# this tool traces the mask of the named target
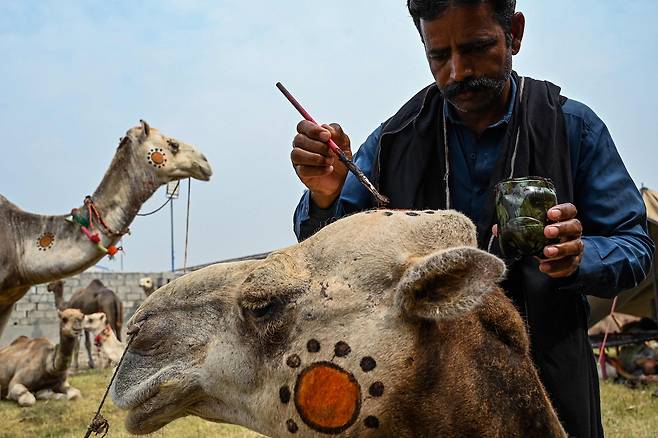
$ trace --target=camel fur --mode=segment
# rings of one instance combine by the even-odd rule
[[[97,263],[105,254],[82,233],[79,225],[65,220],[66,215],[56,216],[37,215],[25,212],[0,195],[0,291],[0,335],[8,322],[14,305],[29,289],[32,285],[44,283],[76,274]],[[99,224],[94,228],[102,245],[106,248],[117,243],[143,204],[161,186],[170,181],[190,177],[206,181],[211,177],[212,170],[205,157],[192,146],[162,134],[142,121],[142,126],[130,129],[122,139],[109,168],[91,199],[101,213],[109,231]],[[87,205],[77,209],[83,219],[89,220]]]
[[[94,340],[94,345],[98,348],[114,363],[118,363],[125,348],[124,344],[119,340],[103,312],[93,313],[94,314],[85,315],[82,328],[90,333]]]
[[[74,344],[81,332],[84,315],[78,309],[66,309],[57,311],[60,322],[60,344],[54,345],[46,338],[37,338],[31,339],[25,336],[20,336],[9,345],[0,350],[0,397],[16,401],[21,406],[33,406],[37,399],[64,398],[71,400],[81,397],[80,391],[70,386],[67,380],[69,367],[73,356]]]
[[[123,315],[124,309],[120,299],[113,291],[109,289],[98,279],[93,279],[86,288],[79,289],[68,301],[64,302],[63,293],[64,280],[58,280],[48,284],[47,290],[52,292],[55,297],[55,304],[58,309],[67,308],[75,308],[81,310],[83,314],[87,315],[98,312],[103,312],[107,317],[108,322],[116,334],[117,338],[121,341],[121,332],[123,324]],[[85,345],[88,357],[89,367],[94,369],[95,367],[91,351],[91,343],[88,331],[85,330]],[[75,359],[75,368],[78,369],[78,359],[76,354]]]
[[[273,252],[265,259],[217,264],[185,275],[158,289],[140,305],[127,327],[133,337],[110,390],[116,405],[127,410],[126,426],[131,433],[151,433],[179,417],[195,415],[211,421],[238,424],[269,436],[421,437],[562,437],[566,436],[533,365],[524,324],[514,306],[498,286],[506,271],[503,261],[476,248],[475,227],[468,218],[454,211],[407,211],[375,210],[349,216],[329,225],[302,243]]]

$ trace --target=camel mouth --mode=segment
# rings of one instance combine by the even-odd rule
[[[208,162],[200,163],[195,163],[193,173],[193,178],[203,181],[209,181],[213,173],[211,166]]]
[[[131,383],[130,378],[124,378],[122,366],[119,370],[111,388],[111,395],[116,406],[124,410],[131,410],[136,409],[150,401],[152,409],[152,400],[156,397],[160,390],[160,386],[166,379],[165,372],[159,372],[150,377],[146,377],[142,382],[136,381]],[[127,352],[126,356],[131,354]]]
[[[170,366],[160,370],[153,370],[139,365],[143,358],[138,354],[128,351],[111,387],[110,393],[115,405],[121,409],[128,411],[125,420],[125,427],[131,434],[146,434],[156,431],[177,418],[183,416],[187,404],[183,401],[185,396],[194,386],[186,384],[180,368]]]

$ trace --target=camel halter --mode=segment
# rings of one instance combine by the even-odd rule
[[[79,225],[82,233],[102,252],[109,255],[110,259],[124,248],[113,245],[106,247],[101,243],[101,238],[94,225],[94,217],[97,220],[105,231],[104,234],[121,237],[125,234],[130,234],[129,228],[120,231],[116,231],[110,228],[105,221],[102,214],[94,202],[91,196],[87,195],[83,201],[88,213],[88,217],[84,217],[77,208],[72,209],[70,215],[65,218],[69,222]]]
[[[130,329],[128,335],[131,335],[115,369],[96,412],[89,424],[86,432],[83,438],[89,438],[92,432],[96,435],[103,434],[100,438],[104,438],[107,434],[110,428],[109,421],[100,414],[100,412],[105,402],[111,386],[130,346],[139,332],[139,325],[135,323],[136,331],[131,333],[130,334]]]

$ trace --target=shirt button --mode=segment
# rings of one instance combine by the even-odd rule
[[[476,159],[476,155],[475,153],[471,153],[470,155],[470,159],[474,160]]]

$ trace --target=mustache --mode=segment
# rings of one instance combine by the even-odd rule
[[[501,89],[505,86],[506,79],[498,79],[482,76],[484,77],[474,77],[468,78],[462,81],[455,81],[445,86],[441,91],[445,99],[450,99],[464,92],[471,91],[471,92],[490,91]]]

